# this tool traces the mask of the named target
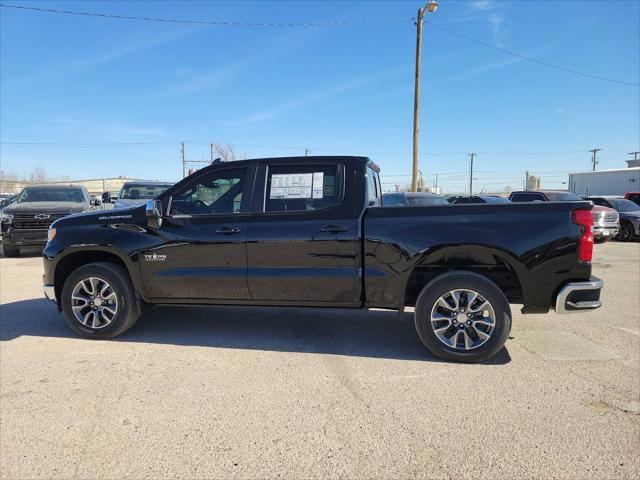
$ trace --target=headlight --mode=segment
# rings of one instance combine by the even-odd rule
[[[52,241],[55,237],[57,232],[57,229],[55,228],[51,228],[51,226],[48,230],[47,240],[48,242]]]
[[[3,212],[0,212],[0,222],[5,223],[12,223],[13,217],[13,215],[7,214]]]

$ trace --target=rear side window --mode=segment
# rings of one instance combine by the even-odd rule
[[[546,200],[544,196],[538,193],[516,193],[512,195],[511,200],[513,202],[525,202],[542,201]]]
[[[264,211],[268,212],[289,211],[310,211],[322,209],[337,205],[341,202],[341,189],[338,181],[339,175],[338,165],[296,165],[294,166],[269,166],[268,170]]]

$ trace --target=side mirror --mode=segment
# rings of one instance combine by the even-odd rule
[[[104,192],[102,195],[102,203],[110,203],[111,201],[111,193],[109,192]]]
[[[146,206],[146,211],[145,211],[148,221],[148,226],[156,228],[160,228],[162,221],[162,202],[159,200],[148,200]]]

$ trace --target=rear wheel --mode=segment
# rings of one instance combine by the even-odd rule
[[[624,242],[632,240],[634,235],[633,232],[632,226],[628,223],[623,223],[620,228],[620,232],[618,234],[617,239]]]
[[[434,279],[424,288],[418,298],[415,310],[415,323],[420,339],[433,354],[443,359],[464,362],[479,362],[493,357],[504,345],[509,334],[511,326],[511,313],[508,301],[501,289],[484,276],[471,272],[449,272]]]
[[[88,338],[102,339],[115,337],[129,330],[136,322],[138,315],[134,290],[127,272],[121,266],[107,262],[89,264],[81,267],[74,271],[65,281],[62,291],[61,302],[66,321],[73,330],[81,336]]]
[[[13,247],[14,246],[9,246],[4,243],[2,245],[4,257],[18,257],[20,252],[19,248]]]

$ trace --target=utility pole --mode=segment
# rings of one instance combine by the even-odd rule
[[[524,189],[528,191],[529,189],[529,171],[526,171],[525,174],[525,182]]]
[[[305,148],[305,157],[309,155],[308,154],[310,150],[311,149]]]
[[[210,146],[210,162],[213,163],[214,159],[214,143],[211,143]]]
[[[473,191],[473,165],[474,159],[477,154],[475,153],[471,153],[467,155],[470,157],[470,175],[469,192],[469,196],[471,196]]]
[[[185,171],[186,165],[185,159],[184,142],[182,142],[180,147],[180,151],[182,167],[182,174],[184,179],[186,175],[186,169]]]
[[[424,191],[424,184],[422,170],[419,170],[419,191]]]
[[[639,160],[638,156],[640,153],[640,151],[637,151],[633,152],[629,152],[629,155],[633,155],[634,157],[633,161],[634,160],[635,161]]]
[[[418,177],[418,151],[419,129],[420,86],[421,61],[423,18],[426,12],[435,12],[438,7],[438,2],[431,0],[429,3],[419,9],[415,24],[417,29],[416,48],[414,98],[413,139],[413,157],[412,180],[411,191],[417,191]]]
[[[598,163],[596,159],[597,152],[601,151],[601,148],[595,148],[589,151],[592,153],[592,171],[594,171],[596,170],[596,166]]]

